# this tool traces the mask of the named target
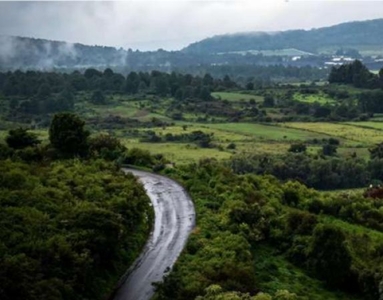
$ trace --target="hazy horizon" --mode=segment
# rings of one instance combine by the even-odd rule
[[[138,49],[143,51],[160,49],[171,50],[178,50],[194,42],[216,35],[261,31],[280,31],[296,29],[310,29],[330,26],[345,22],[375,19],[383,17],[383,2],[369,1],[285,1],[278,0],[252,2],[239,0],[227,1],[153,1],[95,2],[0,2],[0,34],[4,35],[30,37],[91,45],[98,45]]]

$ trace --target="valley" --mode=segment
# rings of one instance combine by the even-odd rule
[[[0,300],[118,300],[122,299],[167,300],[383,300],[383,117],[382,18],[310,29],[251,32],[218,35],[196,41],[179,50],[145,51],[8,35],[0,36]],[[93,11],[87,11],[84,24],[94,17]],[[115,4],[103,3],[103,13]],[[134,35],[123,37],[134,43]],[[126,30],[120,23],[115,29]],[[96,22],[98,31],[104,29]]]

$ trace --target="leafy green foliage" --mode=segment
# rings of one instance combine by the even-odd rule
[[[345,64],[338,67],[333,67],[329,76],[329,83],[338,83],[351,84],[356,87],[363,88],[376,88],[380,87],[379,84],[378,76],[370,72],[359,60],[355,60],[352,64]]]
[[[370,154],[370,158],[373,159],[382,159],[383,157],[383,143],[381,143],[376,145],[370,149],[369,150]]]
[[[278,290],[273,297],[268,294],[264,293],[259,293],[255,296],[251,297],[248,293],[232,292],[226,292],[218,285],[210,285],[206,290],[206,294],[203,296],[198,296],[195,300],[278,300],[276,299],[283,300],[294,300],[298,299],[297,295],[296,295],[285,290]]]
[[[178,171],[179,177],[188,188],[197,206],[198,226],[192,234],[188,243],[185,253],[176,264],[174,269],[157,288],[159,299],[190,299],[202,294],[207,287],[212,284],[218,284],[225,290],[254,293],[256,290],[254,272],[251,262],[250,244],[242,233],[248,232],[253,228],[257,228],[258,232],[251,235],[256,239],[267,232],[267,225],[263,223],[262,216],[264,212],[255,191],[251,189],[252,181],[234,177],[228,170],[221,167],[215,163],[206,161],[199,164],[182,168]],[[243,197],[248,198],[248,203],[238,203],[237,199],[241,199]],[[240,223],[236,220],[242,216],[247,216]],[[262,224],[258,229],[256,224]],[[237,186],[234,190],[232,186]]]
[[[335,155],[337,151],[337,147],[334,145],[328,144],[326,144],[322,146],[322,154],[326,156],[333,156]]]
[[[294,299],[376,299],[379,288],[379,279],[383,271],[380,260],[381,234],[369,229],[383,230],[378,225],[381,219],[379,211],[382,203],[380,199],[372,200],[359,195],[352,196],[335,194],[329,195],[312,190],[297,182],[291,181],[281,184],[276,179],[269,176],[236,175],[216,162],[205,160],[200,163],[168,171],[186,186],[194,199],[197,209],[198,225],[191,236],[184,253],[176,264],[174,269],[157,288],[159,299],[189,299],[198,296],[202,299],[250,299],[255,296],[261,299],[279,299],[282,295]],[[259,267],[263,256],[246,256],[243,251],[249,247],[267,258],[274,256],[268,252],[273,251],[280,257],[276,263],[260,269],[256,268],[239,276],[235,265],[241,266],[240,270],[244,271],[249,261],[258,262],[253,264]],[[287,275],[284,270],[286,264],[293,264],[296,270]],[[268,248],[267,255],[256,251],[260,246]],[[228,255],[233,249],[237,254],[242,253],[240,257]],[[340,289],[351,294],[342,294],[331,289]],[[276,292],[288,287],[289,292]],[[269,294],[256,293],[260,290]],[[283,278],[284,282],[280,282],[278,278]],[[309,282],[310,288],[304,287]],[[225,273],[228,268],[231,272]],[[353,225],[359,224],[365,227]]]
[[[29,133],[27,129],[19,128],[18,129],[14,129],[9,131],[8,135],[6,138],[6,142],[8,146],[14,149],[23,149],[27,147],[31,147],[36,145],[42,142],[38,139],[36,134],[30,132]]]
[[[351,255],[345,244],[346,238],[344,232],[339,228],[329,225],[322,225],[316,227],[313,233],[313,237],[312,242],[308,250],[308,255],[309,259],[308,264],[318,276],[318,277],[323,279],[330,285],[337,287],[346,287],[350,281],[350,269],[352,261]]]
[[[320,157],[307,155],[303,153],[290,153],[279,156],[249,155],[236,155],[229,163],[232,169],[237,173],[242,174],[250,172],[257,174],[271,174],[284,181],[291,179],[295,179],[311,187],[324,190],[334,189],[364,187],[368,186],[373,179],[383,180],[383,174],[379,171],[380,161],[376,159],[369,162],[356,157]],[[331,148],[331,152],[324,152],[328,154],[334,154],[333,149],[337,149],[335,145],[325,144],[326,149]]]
[[[91,103],[98,105],[101,105],[106,104],[106,100],[104,94],[99,90],[98,90],[94,92],[93,93],[90,99]]]
[[[110,135],[104,134],[100,134],[100,135],[90,138],[88,142],[89,144],[89,154],[95,157],[100,157],[107,160],[115,160],[121,157],[127,149],[122,144],[120,140]]]
[[[291,145],[288,151],[290,152],[297,153],[305,152],[307,148],[305,144],[301,143],[297,143],[295,144],[291,144]]]
[[[70,113],[61,113],[55,115],[50,126],[49,131],[49,139],[53,147],[63,154],[70,157],[78,155],[82,156],[87,154],[88,148],[88,144],[87,139],[89,135],[88,131],[84,129],[85,122],[75,115]]]
[[[125,175],[111,164],[100,160],[84,163],[78,161],[56,162],[46,166],[32,165],[3,160],[0,165],[0,254],[0,299],[103,299],[110,292],[118,278],[135,258],[146,239],[146,235],[151,225],[152,216],[144,190],[133,176]]]

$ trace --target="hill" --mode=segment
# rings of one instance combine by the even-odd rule
[[[267,50],[286,49],[291,48],[309,52],[318,53],[326,51],[330,48],[335,49],[351,47],[360,50],[371,49],[383,45],[383,19],[374,19],[376,20],[361,21],[344,23],[334,26],[308,30],[294,30],[274,32],[255,32],[219,35],[194,43],[181,50],[186,53],[219,53],[254,50]]]
[[[83,45],[78,43],[74,44],[61,41],[55,41],[23,37],[5,36],[0,36],[0,67],[4,68],[34,68],[43,69],[59,67],[71,67],[75,66],[82,67],[94,66],[92,67],[125,64],[128,51],[112,47]]]
[[[180,51],[167,51],[160,49],[156,51],[143,51],[94,45],[75,44],[59,41],[22,37],[0,36],[0,71],[17,70],[57,70],[67,72],[78,70],[83,71],[90,67],[102,70],[109,68],[121,73],[126,74],[132,71],[145,71],[157,70],[167,72],[182,72],[203,76],[206,72],[222,78],[226,75],[235,78],[261,77],[270,79],[277,78],[281,79],[284,68],[293,66],[300,70],[304,67],[315,67],[315,71],[307,70],[314,76],[287,76],[294,80],[316,80],[324,78],[328,66],[341,64],[357,58],[362,59],[365,65],[372,70],[379,70],[382,66],[383,44],[383,19],[367,21],[346,23],[330,27],[310,30],[293,30],[269,33],[265,32],[246,33],[216,36],[192,44]],[[277,72],[273,69],[276,65],[279,68]],[[266,70],[267,75],[261,75]]]

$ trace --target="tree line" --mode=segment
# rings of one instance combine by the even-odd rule
[[[359,60],[355,60],[354,62],[348,64],[344,64],[340,66],[332,68],[330,73],[328,79],[330,83],[335,83],[350,84],[358,88],[375,89],[379,88],[383,88],[383,69],[380,70],[378,74],[374,74],[370,72],[366,66]]]
[[[97,105],[107,104],[106,94],[141,95],[155,95],[163,97],[172,97],[183,100],[188,99],[199,99],[207,101],[212,99],[210,93],[214,91],[237,87],[236,83],[227,76],[222,79],[215,79],[207,73],[201,77],[188,74],[168,73],[153,71],[149,73],[139,72],[130,72],[126,77],[118,73],[114,73],[111,69],[107,69],[102,72],[95,69],[88,69],[83,73],[76,71],[70,74],[50,72],[24,71],[19,71],[0,73],[0,94],[4,95],[0,99],[1,104],[5,109],[10,120],[18,120],[29,119],[33,116],[42,116],[64,111],[73,111],[76,103],[82,98],[81,93],[92,93],[89,101]]]
[[[377,184],[383,181],[383,174],[381,171],[383,164],[382,156],[372,156],[372,159],[368,160],[356,157],[340,157],[336,156],[336,145],[324,144],[322,147],[322,155],[309,155],[304,153],[301,145],[294,145],[291,153],[273,156],[255,155],[238,155],[234,157],[228,163],[235,172],[241,174],[251,173],[260,174],[270,174],[284,181],[292,179],[296,180],[308,186],[316,189],[325,190],[344,189],[366,187],[372,184]]]

